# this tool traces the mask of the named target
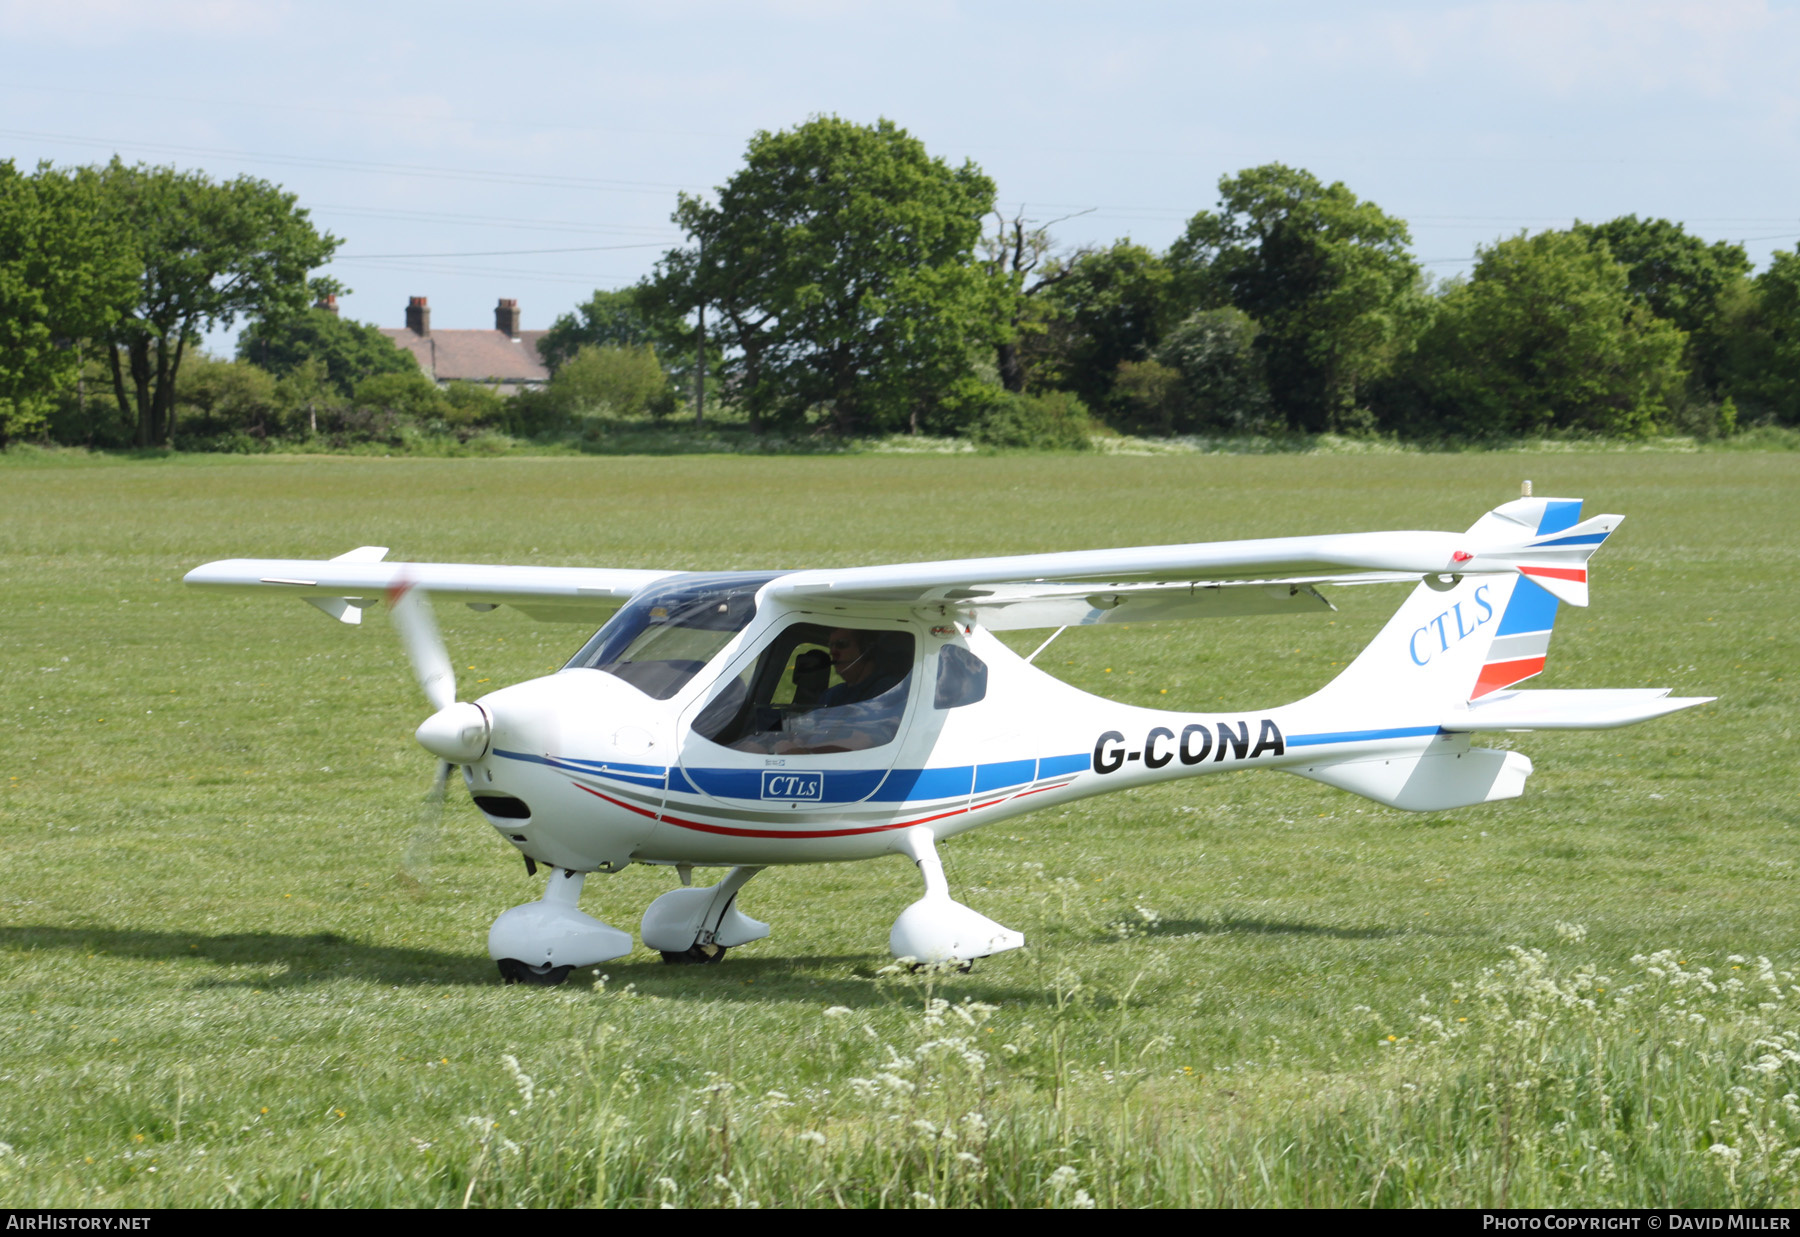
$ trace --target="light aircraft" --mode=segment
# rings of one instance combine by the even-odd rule
[[[490,928],[489,950],[507,981],[546,984],[633,949],[631,935],[578,910],[585,875],[642,863],[674,866],[683,882],[647,907],[639,935],[669,962],[710,962],[771,932],[737,906],[744,884],[767,866],[906,856],[923,874],[924,896],[901,912],[888,938],[894,956],[953,966],[1024,945],[1023,936],[951,898],[937,851],[939,842],[976,827],[1092,795],[1195,775],[1264,767],[1297,774],[1403,810],[1440,811],[1520,796],[1533,763],[1522,753],[1472,745],[1479,733],[1619,727],[1706,702],[1657,689],[1516,690],[1543,668],[1558,603],[1588,604],[1587,562],[1623,517],[1581,518],[1581,500],[1524,496],[1490,511],[1465,532],[1370,532],[816,570],[713,573],[392,562],[369,546],[328,561],[231,559],[200,566],[185,577],[196,588],[293,594],[349,624],[384,597],[432,709],[416,740],[440,759],[438,786],[456,767],[488,825],[549,877],[542,899],[507,910]],[[1292,704],[1247,712],[1191,713],[1128,706],[1080,691],[1035,668],[1009,648],[993,632],[1131,622],[1330,611],[1318,586],[1414,582],[1410,596],[1364,651],[1326,687]],[[575,622],[613,613],[561,671],[461,702],[428,596]],[[714,885],[691,885],[693,867],[727,869]]]

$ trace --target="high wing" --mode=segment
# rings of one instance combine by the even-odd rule
[[[1560,507],[1580,509],[1577,500],[1519,499],[1491,512],[1465,533],[1414,531],[1327,535],[1086,551],[796,572],[771,581],[765,591],[789,603],[850,611],[899,607],[935,609],[996,630],[1232,615],[1300,612],[1331,608],[1315,585],[1384,583],[1511,572],[1527,575],[1557,597],[1578,606],[1587,604],[1586,561],[1624,517],[1609,514],[1558,528],[1545,514]]]
[[[764,587],[764,596],[796,606],[862,613],[934,611],[997,630],[1315,611],[1332,607],[1315,586],[1447,580],[1473,574],[1519,572],[1571,605],[1587,605],[1587,560],[1624,517],[1605,514],[1576,524],[1579,500],[1523,498],[1496,508],[1464,533],[1413,531],[1340,534],[1070,552],[804,571],[782,574]],[[206,564],[187,573],[186,584],[211,590],[289,592],[345,622],[359,622],[362,608],[396,589],[411,587],[482,609],[506,603],[538,619],[588,621],[603,616],[653,582],[681,574],[669,571],[385,562],[384,547],[363,547],[328,561],[235,559]]]
[[[346,623],[360,623],[361,609],[396,589],[419,587],[436,598],[463,601],[478,609],[509,604],[540,620],[589,622],[601,618],[653,581],[679,573],[650,570],[385,562],[386,547],[362,547],[330,560],[232,559],[205,564],[186,574],[187,585],[213,590],[237,592],[279,591],[300,597]]]

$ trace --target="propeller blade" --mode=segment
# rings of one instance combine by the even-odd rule
[[[455,675],[425,591],[403,581],[389,591],[388,598],[392,619],[423,691],[434,711],[440,711],[456,701]]]
[[[441,827],[448,778],[453,767],[451,762],[439,760],[431,786],[421,801],[415,826],[402,857],[402,871],[419,884],[429,884],[433,862],[441,837]]]

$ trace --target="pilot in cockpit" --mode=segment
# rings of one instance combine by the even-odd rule
[[[911,666],[911,638],[896,641],[877,632],[842,628],[830,630],[824,650],[805,651],[793,660],[793,698],[778,731],[750,734],[729,745],[742,750],[771,752],[777,754],[815,754],[864,750],[891,742],[895,736],[907,696],[906,686]],[[833,669],[841,681],[827,687]]]
[[[881,665],[879,660],[880,638],[877,632],[838,628],[830,633],[827,646],[832,666],[843,682],[822,691],[818,703],[820,708],[829,708],[869,701],[885,693],[900,682],[909,667],[905,665]]]

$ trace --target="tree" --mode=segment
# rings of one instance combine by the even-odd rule
[[[1261,360],[1255,347],[1261,326],[1240,310],[1229,307],[1195,311],[1168,332],[1154,355],[1156,360],[1181,375],[1181,397],[1176,406],[1172,429],[1177,431],[1222,430],[1237,432],[1261,432],[1269,429],[1272,411]]]
[[[316,230],[294,195],[249,176],[217,184],[201,173],[121,163],[117,158],[96,173],[108,215],[135,236],[142,259],[142,275],[124,314],[109,333],[114,392],[123,417],[136,420],[139,446],[169,442],[174,430],[174,398],[182,359],[204,331],[231,325],[240,315],[274,320],[303,311],[315,295],[339,289],[333,280],[308,282],[309,272],[328,261],[340,241]]]
[[[239,335],[238,356],[278,376],[287,376],[312,361],[322,364],[331,387],[340,395],[348,397],[363,379],[385,373],[401,373],[418,369],[416,361],[373,326],[344,318],[326,309],[316,307],[274,318],[257,318]]]
[[[1038,394],[1023,394],[1001,391],[967,427],[967,437],[988,446],[1075,450],[1090,450],[1092,425],[1087,410],[1078,397],[1067,391],[1055,391]]]
[[[446,393],[414,365],[409,372],[395,372],[373,375],[362,380],[356,386],[353,397],[357,408],[423,420],[444,417],[450,407]]]
[[[1721,329],[1723,339],[1721,371],[1724,389],[1752,419],[1772,418],[1787,425],[1800,425],[1800,253],[1777,250],[1768,268],[1755,279],[1748,294],[1730,308]]]
[[[996,282],[972,260],[985,214],[993,208],[994,185],[972,162],[955,169],[927,153],[922,143],[886,119],[867,127],[827,115],[782,133],[758,132],[749,144],[744,165],[719,192],[716,206],[684,194],[673,218],[696,244],[666,254],[650,288],[656,303],[674,315],[706,305],[724,347],[722,367],[730,395],[749,413],[754,427],[800,424],[817,410],[843,435],[915,425],[928,407],[951,397],[972,372],[973,350],[997,343],[1001,326]]]
[[[1123,239],[1107,248],[1079,255],[1064,278],[1045,294],[1052,317],[1044,347],[1056,355],[1046,368],[1059,384],[1077,393],[1089,408],[1099,411],[1109,408],[1120,364],[1145,361],[1158,343],[1172,307],[1173,272],[1155,252]]]
[[[659,419],[673,413],[676,401],[667,376],[659,363],[654,348],[647,344],[632,347],[583,345],[575,356],[557,371],[549,385],[549,394],[567,416],[602,412],[615,417],[633,418],[647,413]]]
[[[281,431],[281,408],[276,377],[250,362],[217,360],[202,353],[189,360],[181,372],[175,401],[185,434],[193,438],[243,433],[262,440]]]
[[[1616,435],[1650,432],[1684,377],[1680,362],[1686,336],[1671,323],[1656,316],[1630,293],[1628,271],[1585,237],[1566,230],[1504,239],[1482,250],[1469,281],[1450,287],[1408,370],[1416,400],[1407,429],[1478,435],[1516,435],[1558,430]]]
[[[1720,328],[1723,303],[1745,280],[1752,266],[1742,246],[1723,241],[1710,244],[1686,232],[1682,225],[1663,219],[1642,219],[1630,214],[1599,225],[1577,223],[1572,231],[1592,242],[1605,244],[1612,258],[1626,267],[1630,294],[1652,311],[1689,335],[1689,367],[1705,393],[1717,393],[1724,346]]]
[[[1219,210],[1196,215],[1168,255],[1183,302],[1190,308],[1215,308],[1229,302],[1255,319],[1263,329],[1258,337],[1271,397],[1292,430],[1313,432],[1364,427],[1369,419],[1359,410],[1367,390],[1410,345],[1426,315],[1419,268],[1406,249],[1411,241],[1405,224],[1351,193],[1340,181],[1327,186],[1303,170],[1272,163],[1221,180]]]
[[[1020,347],[1023,337],[1045,333],[1046,325],[1037,298],[1073,273],[1073,263],[1087,251],[1081,249],[1068,260],[1054,260],[1055,243],[1048,228],[1074,215],[1029,227],[1022,208],[1009,220],[995,211],[996,230],[983,238],[981,247],[989,274],[1004,287],[1006,307],[1005,330],[997,343],[996,366],[1002,387],[1015,394],[1024,393],[1028,379],[1027,352]]]
[[[53,399],[75,382],[81,370],[83,342],[105,332],[118,316],[137,275],[136,254],[129,235],[113,225],[100,209],[93,178],[40,165],[33,176],[20,173],[11,161],[0,161],[0,443],[39,429]]]
[[[573,359],[583,346],[632,348],[655,342],[669,333],[673,323],[653,321],[645,303],[645,289],[635,287],[616,291],[596,290],[591,299],[577,307],[575,312],[560,315],[539,342],[539,351],[546,365],[554,372]]]

